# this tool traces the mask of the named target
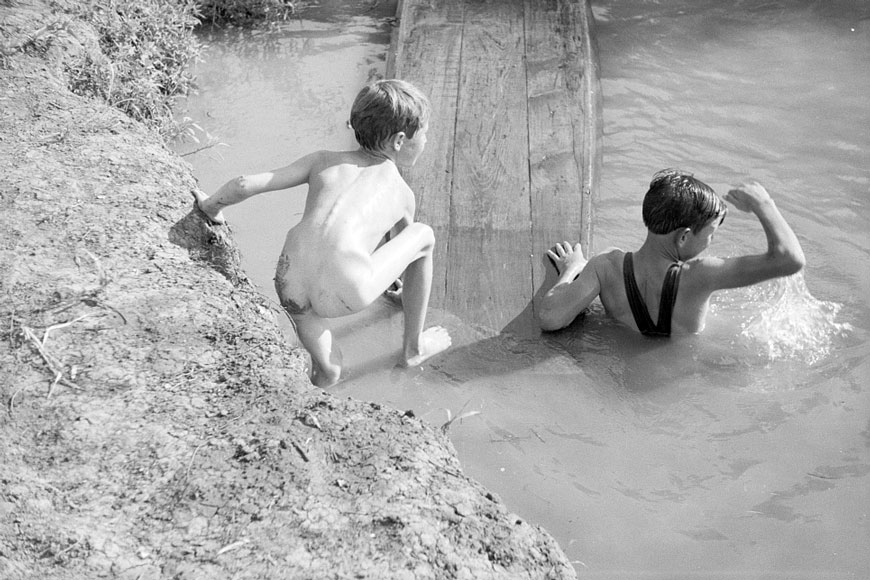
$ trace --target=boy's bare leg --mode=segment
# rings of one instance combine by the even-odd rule
[[[424,329],[425,321],[431,289],[433,265],[434,235],[430,227],[419,223],[414,223],[409,225],[391,240],[378,249],[372,256],[377,272],[374,283],[381,289],[375,291],[380,292],[403,272],[402,302],[404,317],[403,361],[406,366],[415,366],[448,348],[452,341],[446,329],[439,327]]]
[[[309,310],[299,314],[291,314],[298,335],[303,345],[312,357],[312,373],[311,380],[314,385],[324,388],[336,384],[340,378],[342,359],[340,350],[334,342],[333,336],[324,319]]]
[[[405,271],[402,299],[405,329],[404,334],[404,364],[409,367],[419,365],[429,358],[447,349],[451,344],[451,339],[446,329],[439,326],[432,327],[424,330],[425,321],[431,289],[433,263],[431,252],[411,263]]]

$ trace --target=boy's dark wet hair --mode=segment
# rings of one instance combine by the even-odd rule
[[[642,212],[644,224],[654,234],[667,234],[682,228],[690,228],[695,234],[712,220],[720,215],[723,220],[727,211],[726,203],[708,185],[694,178],[692,174],[674,169],[666,169],[655,174],[643,201]]]
[[[377,150],[382,148],[395,133],[404,132],[409,140],[413,137],[416,131],[428,122],[430,111],[430,104],[426,96],[413,85],[405,81],[394,79],[378,81],[366,86],[358,94],[351,109],[350,124],[354,130],[357,141],[361,147],[370,150]]]

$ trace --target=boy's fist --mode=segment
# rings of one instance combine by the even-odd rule
[[[731,190],[724,196],[724,200],[732,205],[740,211],[749,212],[759,205],[770,200],[770,196],[764,187],[759,183],[755,181],[751,181],[740,185]]]
[[[195,199],[195,205],[210,221],[216,224],[222,225],[227,224],[221,210],[214,211],[208,204],[209,196],[208,196],[197,189],[192,192]]]

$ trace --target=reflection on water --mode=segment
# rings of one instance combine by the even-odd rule
[[[350,376],[334,393],[386,403],[438,425],[460,414],[479,412],[450,424],[451,437],[467,472],[500,496],[511,510],[553,532],[583,578],[863,578],[870,567],[870,439],[868,383],[870,372],[870,231],[870,132],[870,62],[870,4],[861,0],[621,0],[595,1],[604,93],[605,163],[595,222],[594,246],[634,249],[644,241],[639,205],[651,175],[671,165],[689,170],[721,192],[749,176],[764,183],[800,237],[809,264],[801,275],[778,282],[716,295],[704,334],[665,341],[648,340],[606,320],[599,305],[569,329],[540,337],[496,334],[468,326],[448,312],[431,312],[431,323],[445,325],[455,338],[455,348],[420,369],[393,368],[400,342],[401,315],[383,303],[339,329]],[[221,158],[191,157],[206,192],[238,173],[283,165],[311,149],[353,146],[344,123],[355,91],[374,73],[382,73],[390,25],[386,15],[291,22],[284,31],[212,38],[211,69],[200,70],[203,92],[194,116],[232,147]],[[283,236],[296,219],[305,191],[270,194],[227,210],[253,279],[271,296],[271,276]],[[723,256],[765,251],[764,234],[754,217],[731,212],[709,252]]]

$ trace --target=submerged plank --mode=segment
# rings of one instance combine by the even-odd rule
[[[597,51],[592,30],[592,14],[588,2],[560,0],[526,0],[526,58],[528,101],[530,189],[533,219],[532,240],[535,252],[539,254],[559,240],[581,241],[585,250],[591,249],[593,200],[601,165],[600,141],[601,127],[601,103]],[[543,262],[535,259],[533,266],[536,286],[543,280]]]
[[[454,172],[447,260],[447,308],[461,318],[495,329],[501,329],[505,314],[521,312],[531,299],[533,292],[529,263],[530,231],[525,75],[523,60],[524,45],[522,0],[506,0],[496,3],[468,0],[465,9],[454,156]]]
[[[404,172],[418,199],[418,220],[434,226],[438,244],[431,306],[448,311],[473,324],[498,332],[508,327],[532,326],[533,295],[543,279],[542,256],[547,247],[562,239],[591,241],[592,202],[600,165],[600,105],[596,51],[591,29],[591,12],[585,0],[400,0],[399,20],[388,65],[388,75],[413,82],[429,95],[433,108],[427,150],[414,168]]]
[[[432,103],[432,113],[426,150],[413,169],[405,175],[417,198],[417,219],[432,226],[436,235],[435,269],[433,275],[431,304],[441,308],[445,305],[447,251],[449,238],[450,216],[450,202],[452,189],[454,136],[458,91],[463,8],[462,3],[451,0],[399,0],[399,25],[394,33],[388,66],[388,76],[409,80],[426,93]]]

